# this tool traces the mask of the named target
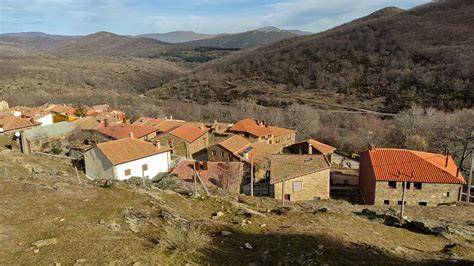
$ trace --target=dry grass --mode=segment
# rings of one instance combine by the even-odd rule
[[[163,233],[162,238],[160,242],[167,248],[173,250],[177,250],[183,252],[193,252],[204,249],[211,243],[211,239],[207,232],[203,230],[201,226],[171,225],[173,226],[167,226],[163,229]]]

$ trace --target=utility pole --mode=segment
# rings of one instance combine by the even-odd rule
[[[250,191],[250,196],[254,197],[254,158],[253,153],[249,156],[251,156],[251,174]]]
[[[193,173],[194,189],[194,197],[197,197],[197,182],[196,178],[197,180],[196,173],[196,166],[194,162],[193,167]]]
[[[285,203],[284,194],[285,196],[284,192],[285,182],[283,179],[282,184],[282,208],[286,207],[285,206]]]
[[[405,203],[405,198],[406,186],[406,182],[403,182],[402,199],[401,205],[401,209],[400,218],[403,219],[404,219],[404,215]]]

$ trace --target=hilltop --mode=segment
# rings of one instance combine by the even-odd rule
[[[138,37],[143,37],[150,38],[169,43],[182,43],[199,40],[207,39],[212,38],[218,36],[218,34],[210,34],[196,33],[193,31],[172,31],[174,32],[160,33],[153,33],[138,35]]]
[[[305,32],[297,31],[290,31],[284,30],[274,27],[265,27],[254,30],[241,33],[231,34],[225,34],[212,38],[184,43],[186,45],[193,46],[208,47],[231,48],[246,48],[273,43],[281,40],[297,36],[300,34],[306,34]]]
[[[199,101],[209,101],[211,96],[213,100],[226,102],[249,98],[268,105],[281,105],[291,100],[311,104],[309,101],[324,101],[335,104],[345,104],[359,106],[367,105],[372,109],[396,112],[415,103],[439,108],[450,109],[473,106],[474,100],[472,85],[474,74],[471,67],[474,63],[471,54],[474,47],[474,2],[465,0],[453,0],[430,4],[406,11],[393,8],[384,9],[362,18],[318,34],[287,39],[255,49],[241,52],[225,59],[208,65],[150,94],[162,97],[175,97]]]

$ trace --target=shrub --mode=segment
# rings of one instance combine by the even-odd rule
[[[180,251],[185,252],[193,252],[201,249],[206,247],[211,241],[210,236],[199,226],[166,226],[163,233],[161,242],[166,248]]]

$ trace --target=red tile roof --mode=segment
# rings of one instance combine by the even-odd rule
[[[39,125],[39,123],[34,123],[29,119],[19,117],[11,116],[1,116],[0,119],[0,128],[3,128],[4,131],[9,131],[13,130],[20,129],[37,125]]]
[[[446,164],[446,155],[418,151],[399,149],[374,149],[361,153],[361,161],[360,170],[370,170],[370,174],[377,181],[417,182],[428,183],[464,183],[464,179],[460,173],[458,173],[458,168],[451,156],[448,156],[447,167]]]
[[[297,132],[295,131],[290,129],[278,127],[270,126],[268,126],[268,127],[273,135],[276,137],[280,136],[289,135]]]
[[[248,140],[238,135],[234,135],[222,141],[217,144],[219,145],[225,149],[235,154],[246,147],[250,146],[251,142]]]
[[[154,127],[158,129],[159,132],[164,132],[169,130],[178,126],[184,125],[185,122],[180,120],[165,120],[159,123],[155,126]]]
[[[183,125],[171,131],[170,134],[184,140],[189,143],[193,142],[209,131],[207,129],[203,130],[199,128],[191,126]]]
[[[233,132],[240,132],[249,133],[253,135],[258,137],[270,135],[272,133],[270,129],[266,126],[258,123],[255,120],[251,119],[245,119],[238,121],[238,122],[228,129],[228,131]]]
[[[221,188],[226,188],[233,191],[238,192],[240,191],[240,185],[242,177],[242,163],[238,162],[207,162],[207,170],[202,170],[198,171],[205,185],[210,188],[220,187]],[[193,182],[193,173],[194,175],[193,166],[196,161],[189,160],[185,160],[178,164],[171,174],[177,177],[182,180],[189,182]]]
[[[140,159],[144,158],[158,154],[170,151],[171,149],[166,147],[162,147],[158,148],[152,144],[148,142],[142,140],[136,139],[126,138],[123,139],[101,143],[97,144],[97,148],[106,156],[113,165],[116,165]]]
[[[130,131],[131,133],[132,131],[134,138],[141,138],[147,135],[157,131],[157,129],[152,127],[146,126],[127,124],[117,124],[119,125],[115,125],[103,128],[99,130],[102,133],[115,139],[129,138]]]
[[[55,113],[69,115],[74,115],[76,111],[75,108],[74,108],[70,106],[57,104],[52,104],[47,107],[46,108],[45,110]]]
[[[143,125],[147,126],[156,127],[162,122],[165,121],[162,119],[146,117],[141,117],[132,123],[135,125]]]
[[[316,149],[321,153],[325,155],[327,155],[333,153],[336,149],[336,148],[326,144],[313,139],[309,139],[308,141],[307,139],[307,143],[311,144],[312,147]]]

